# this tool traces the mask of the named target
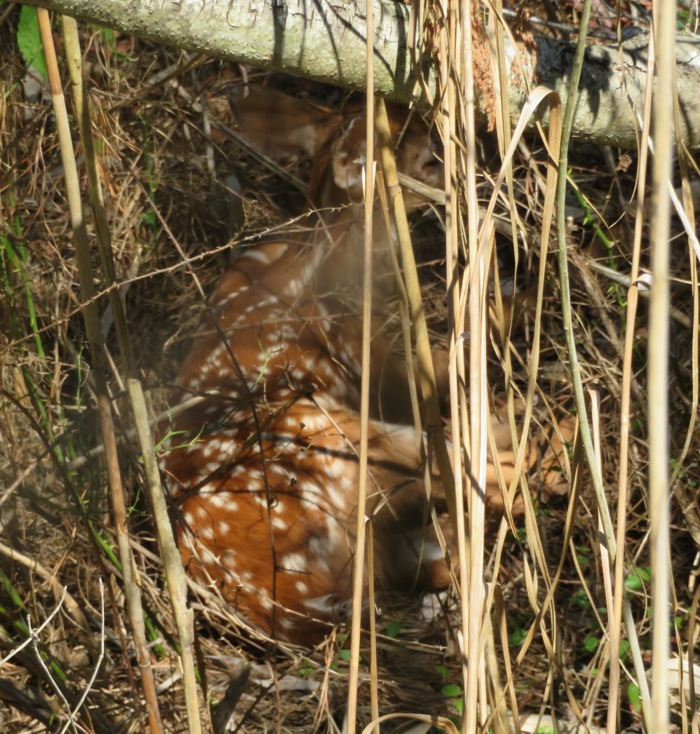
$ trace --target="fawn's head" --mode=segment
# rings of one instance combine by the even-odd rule
[[[231,89],[229,99],[243,136],[262,152],[278,162],[302,159],[312,161],[309,185],[309,204],[318,209],[332,209],[363,202],[363,171],[366,161],[366,113],[363,105],[349,104],[340,112],[320,106],[261,85],[250,85]],[[417,111],[391,106],[389,118],[398,171],[428,186],[441,186],[442,174],[439,146],[429,127]],[[409,194],[408,207],[420,204],[418,197]]]

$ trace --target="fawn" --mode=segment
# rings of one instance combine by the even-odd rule
[[[273,637],[303,644],[315,644],[347,610],[351,596],[359,464],[362,224],[361,169],[364,162],[364,113],[356,109],[341,115],[270,90],[251,86],[248,96],[236,95],[233,104],[244,132],[267,153],[313,158],[309,201],[322,211],[320,219],[289,231],[281,238],[244,251],[217,284],[206,316],[179,375],[176,403],[200,399],[176,415],[163,463],[167,487],[178,513],[178,538],[184,563],[193,577],[216,588],[241,615]],[[446,587],[450,574],[431,527],[425,527],[427,504],[421,461],[421,437],[412,425],[405,366],[381,326],[389,301],[381,297],[372,339],[368,511],[373,523],[375,578],[385,588]],[[396,155],[400,171],[431,186],[440,185],[442,173],[426,128],[417,117],[406,125]],[[380,276],[391,280],[384,255],[389,235],[379,226],[375,227]]]

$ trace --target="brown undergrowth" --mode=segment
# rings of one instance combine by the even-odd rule
[[[125,616],[98,427],[55,124],[49,99],[30,96],[10,14],[0,27],[0,77],[6,84],[0,119],[1,274],[4,296],[0,304],[0,522],[0,660],[0,728],[9,733],[59,730],[71,709],[85,731],[97,732],[143,731],[145,723],[137,666]],[[222,62],[182,54],[103,31],[83,30],[92,113],[113,243],[113,257],[135,357],[155,417],[167,411],[167,396],[205,306],[207,295],[242,241],[297,214],[302,204],[307,162],[291,162],[288,170],[300,183],[300,191],[280,179],[225,132],[233,123],[225,95],[240,71]],[[595,502],[585,475],[571,511],[567,496],[536,503],[533,527],[518,519],[510,530],[489,519],[486,573],[498,596],[492,617],[498,671],[510,709],[575,721],[577,712],[593,726],[605,725],[606,604]],[[616,511],[624,310],[633,221],[635,156],[573,147],[570,204],[571,276],[577,338],[585,385],[600,396],[600,443],[608,503]],[[247,661],[253,668],[233,718],[240,731],[339,731],[347,687],[347,631],[342,629],[314,651],[277,646],[247,628],[206,588],[191,594],[196,617],[202,705],[220,702],[232,675]],[[426,600],[383,599],[379,627],[381,713],[410,712],[459,716],[462,681],[454,592]],[[129,502],[129,537],[137,565],[164,732],[186,731],[173,619],[149,514],[110,313],[102,296],[103,329],[111,359],[110,385],[118,429],[120,460]],[[627,587],[644,655],[649,646],[645,386],[645,301],[641,301],[632,387],[631,496],[627,514]],[[524,143],[513,172],[519,223],[517,261],[508,235],[509,213],[501,208],[497,267],[502,287],[515,277],[522,292],[532,288],[537,278],[544,160],[540,139],[534,136]],[[672,656],[686,649],[700,539],[698,502],[700,439],[697,428],[674,489],[672,566],[677,624]],[[674,240],[671,398],[671,456],[679,457],[689,422],[694,372],[691,337],[693,298],[687,243]],[[547,262],[537,420],[548,422],[545,405],[572,408],[555,264]],[[414,230],[432,336],[444,340],[446,318],[439,210],[417,222]],[[533,329],[531,309],[526,299],[510,344],[512,367],[508,367],[496,327],[489,356],[491,397],[496,411],[509,383],[524,393]],[[328,106],[341,105],[346,98],[337,90],[276,77],[269,82]],[[639,726],[636,692],[624,680],[622,725]],[[480,196],[489,197],[495,143],[484,140]],[[370,721],[367,651],[362,661],[360,721]],[[563,557],[549,612],[540,620],[535,610]],[[626,642],[620,656],[629,664]]]

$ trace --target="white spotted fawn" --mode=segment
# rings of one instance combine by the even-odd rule
[[[241,615],[273,637],[302,644],[316,643],[350,607],[359,472],[362,236],[361,169],[364,162],[365,114],[330,112],[266,88],[251,86],[248,95],[236,94],[233,104],[243,131],[262,150],[275,156],[296,155],[312,159],[310,202],[324,212],[282,238],[243,251],[220,280],[180,375],[174,405],[200,398],[175,416],[162,463],[170,496],[176,507],[179,546],[189,573],[200,582],[217,589]],[[383,313],[378,314],[372,340],[368,506],[373,525],[376,582],[386,589],[443,588],[449,581],[449,573],[431,528],[425,528],[427,506],[421,462],[421,439],[412,424],[405,366],[381,328]],[[400,171],[431,186],[440,186],[442,173],[423,122],[415,117],[406,127],[396,154]],[[378,216],[375,228],[380,278],[392,278],[385,256],[388,237]],[[493,470],[487,496],[501,496]],[[512,460],[509,435],[500,440]],[[377,309],[386,311],[388,301],[379,297]],[[533,449],[528,465],[537,459]]]

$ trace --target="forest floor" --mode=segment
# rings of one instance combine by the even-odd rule
[[[146,730],[138,666],[128,627],[105,472],[56,124],[49,95],[29,83],[16,41],[17,11],[0,24],[0,77],[5,83],[0,105],[0,276],[4,293],[0,308],[0,661],[0,729],[8,734],[58,730],[74,708],[83,731],[111,733]],[[243,241],[300,213],[309,162],[291,161],[287,171],[301,183],[298,190],[269,171],[226,131],[235,127],[226,90],[241,79],[237,66],[85,27],[83,49],[116,272],[134,357],[154,417],[167,410],[168,396],[214,285]],[[609,603],[596,499],[585,471],[576,497],[534,498],[534,524],[517,517],[511,529],[496,514],[488,518],[486,573],[495,598],[487,666],[521,720],[544,713],[573,730],[580,719],[593,729],[606,726]],[[626,325],[626,289],[613,276],[629,273],[635,218],[637,153],[573,145],[570,160],[570,278],[577,344],[585,385],[600,402],[595,420],[610,516],[618,519],[621,397],[629,390],[632,418],[629,460],[629,501],[620,516],[625,519],[625,587],[644,658],[650,648],[646,393],[647,315],[643,297],[634,326]],[[245,662],[253,667],[230,726],[249,732],[341,731],[347,691],[349,639],[344,627],[313,651],[280,645],[243,629],[222,600],[201,590],[190,597],[195,611],[202,708],[218,702]],[[383,601],[378,636],[380,712],[460,716],[462,689],[459,622],[454,591],[435,597]],[[136,562],[164,732],[187,732],[174,622],[143,484],[140,450],[132,432],[115,330],[105,296],[100,297],[122,474],[128,505],[128,537]],[[674,581],[675,625],[668,665],[693,648],[700,524],[700,433],[695,426],[673,486],[671,577]],[[674,220],[669,437],[676,469],[691,421],[698,379],[697,346],[692,337],[694,266],[678,222]],[[540,250],[542,142],[534,132],[524,143],[512,171],[522,230],[520,250],[499,234],[497,267],[501,283],[514,282],[525,293],[537,283]],[[541,409],[574,412],[561,310],[559,277],[552,243],[545,270],[540,372],[537,381]],[[439,347],[447,334],[441,211],[421,215],[413,228],[431,333]],[[513,358],[507,377],[496,333],[488,357],[492,401],[498,407],[508,381],[524,389],[534,330],[533,313],[524,307],[510,347]],[[249,71],[250,76],[331,108],[347,101],[339,89]],[[621,682],[620,731],[640,728],[639,689],[629,673]],[[481,142],[483,173],[478,193],[486,200],[496,167],[496,141],[486,134]],[[632,385],[622,384],[622,353],[626,328],[636,329]],[[371,721],[368,651],[362,650],[360,722]],[[624,640],[618,652],[625,670],[631,671],[630,645]],[[673,700],[677,723],[685,719],[681,702]],[[649,247],[642,244],[641,267],[649,266]],[[549,591],[551,605],[538,615],[537,609]]]

